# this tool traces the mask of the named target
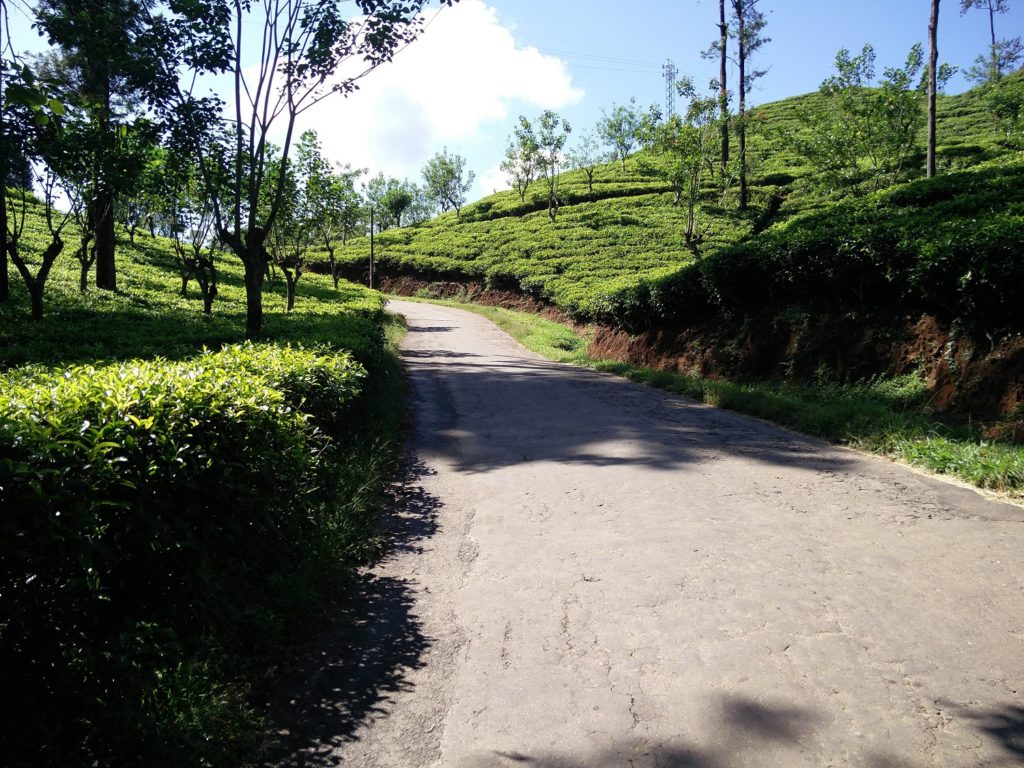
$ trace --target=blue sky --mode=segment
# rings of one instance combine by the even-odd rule
[[[635,96],[641,104],[664,101],[665,87],[661,69],[667,58],[702,85],[715,75],[718,65],[699,57],[717,32],[716,0],[463,0],[459,5],[444,9],[413,47],[401,55],[413,57],[407,68],[416,72],[434,69],[428,82],[414,76],[409,88],[421,102],[435,92],[447,106],[443,120],[424,126],[414,105],[403,112],[402,75],[380,72],[382,88],[392,92],[381,109],[374,82],[346,103],[329,105],[324,113],[364,112],[357,102],[365,96],[379,107],[371,110],[387,129],[387,146],[375,146],[371,152],[354,151],[356,163],[415,179],[427,157],[442,146],[465,155],[479,176],[474,196],[486,195],[503,184],[498,166],[506,139],[518,114],[536,115],[545,107],[555,108],[569,120],[577,134],[592,127],[603,109]],[[750,98],[756,104],[811,91],[830,73],[836,52],[842,47],[857,51],[868,41],[876,47],[878,69],[902,62],[913,43],[926,41],[930,0],[761,0],[771,41],[759,54],[755,65],[768,71]],[[940,24],[940,60],[965,68],[988,44],[988,15],[976,10],[961,17],[958,2],[945,1]],[[1024,0],[1019,0],[1016,10],[996,18],[1000,37],[1024,33]],[[510,45],[492,40],[495,25],[509,35]],[[950,83],[950,92],[964,91],[968,84],[959,76]],[[344,142],[326,142],[336,154],[344,154]],[[521,78],[518,86],[510,89],[507,82],[509,73]],[[529,61],[524,53],[535,49],[541,61]],[[397,58],[391,67],[404,72],[407,66]],[[475,49],[474,38],[489,42]],[[333,123],[325,119],[321,133]]]
[[[519,113],[535,115],[547,107],[557,110],[571,122],[576,136],[594,125],[602,109],[635,97],[643,105],[664,101],[665,85],[660,69],[667,59],[702,86],[717,72],[717,65],[698,55],[718,33],[716,0],[463,0],[453,7],[428,11],[429,25],[423,37],[365,80],[361,90],[349,98],[330,98],[304,118],[302,126],[316,129],[332,159],[420,182],[420,170],[430,156],[444,147],[466,156],[478,176],[474,198],[504,186],[498,166],[507,137]],[[878,69],[902,62],[913,43],[926,40],[930,0],[760,0],[772,41],[761,50],[755,65],[768,71],[750,98],[754,105],[814,90],[830,72],[836,51],[843,46],[857,52],[866,41],[876,48]],[[958,2],[944,0],[940,28],[940,60],[965,68],[988,46],[988,15],[976,9],[961,17]],[[1013,0],[1014,11],[997,17],[997,35],[1006,37],[1024,34],[1024,0]],[[15,28],[16,46],[39,48],[39,39],[24,25]],[[950,83],[950,92],[965,90],[967,83],[959,76]]]

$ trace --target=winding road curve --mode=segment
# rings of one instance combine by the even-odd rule
[[[410,475],[392,526],[393,552],[367,576],[340,629],[297,668],[288,704],[279,711],[288,765],[584,768],[622,766],[685,768],[862,766],[866,768],[1024,766],[1024,510],[889,463],[606,375],[549,362],[524,350],[485,319],[462,310],[393,301],[410,325],[402,354],[412,381],[415,424]]]

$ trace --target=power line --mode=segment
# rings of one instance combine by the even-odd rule
[[[616,67],[610,67],[594,65],[576,64],[572,64],[572,69],[583,69],[616,72],[649,75],[657,72],[657,69],[643,69]]]
[[[658,65],[652,62],[623,58],[576,52],[558,49],[542,48],[535,49],[540,52],[558,56],[563,56],[590,60],[603,63],[617,64],[644,68],[657,69]]]

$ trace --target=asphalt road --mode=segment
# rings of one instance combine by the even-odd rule
[[[412,384],[415,427],[409,471],[390,530],[393,551],[364,581],[339,625],[294,671],[291,691],[279,711],[285,764],[478,768],[483,766],[727,768],[734,766],[976,767],[1024,765],[1024,510],[892,464],[609,376],[544,361],[476,314],[429,305],[393,301],[410,326],[402,351]]]

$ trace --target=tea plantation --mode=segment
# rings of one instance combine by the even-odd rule
[[[522,202],[514,191],[497,193],[463,209],[460,223],[452,212],[419,225],[380,233],[375,244],[378,263],[385,272],[415,275],[427,280],[475,280],[495,288],[521,291],[551,303],[579,321],[599,321],[633,330],[686,321],[688,317],[760,303],[834,301],[836,291],[853,292],[857,301],[880,308],[912,302],[914,308],[953,318],[969,313],[989,331],[1020,324],[1011,307],[1020,305],[1019,257],[1014,261],[1024,221],[1024,154],[1002,143],[977,91],[940,98],[938,129],[940,177],[923,181],[923,135],[919,150],[906,160],[908,182],[857,198],[844,197],[824,183],[795,149],[795,139],[808,130],[798,116],[822,107],[817,93],[759,107],[751,117],[750,155],[753,161],[751,204],[745,213],[737,208],[734,185],[723,191],[717,179],[706,179],[698,206],[697,241],[689,247],[684,238],[686,210],[672,204],[672,193],[649,171],[659,160],[642,152],[628,159],[624,173],[616,163],[598,166],[592,193],[581,170],[563,174],[560,212],[555,223],[549,220],[541,181],[533,183]],[[367,264],[369,241],[361,238],[348,244],[341,258],[350,268]]]
[[[283,295],[268,291],[265,343],[241,343],[245,306],[240,264],[226,257],[219,262],[219,294],[207,318],[194,283],[185,298],[168,242],[143,236],[119,245],[119,292],[79,291],[73,231],[47,285],[44,321],[32,322],[24,288],[12,269],[12,301],[0,307],[0,612],[0,726],[5,765],[239,765],[257,753],[265,727],[254,705],[254,685],[278,661],[282,647],[321,622],[326,605],[375,546],[370,514],[393,461],[402,382],[386,338],[387,321],[379,293],[314,275],[302,277],[297,311],[285,316]],[[37,237],[43,223],[29,215]]]

